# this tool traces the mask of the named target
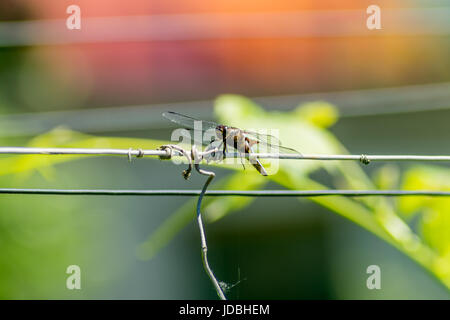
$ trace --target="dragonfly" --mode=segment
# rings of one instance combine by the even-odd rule
[[[280,140],[272,135],[259,133],[253,131],[245,130],[234,127],[216,123],[211,121],[199,120],[195,118],[171,111],[168,111],[161,114],[167,119],[188,129],[196,129],[201,126],[201,130],[204,132],[210,131],[214,132],[210,141],[200,141],[201,144],[208,144],[207,150],[222,150],[222,155],[224,159],[228,149],[231,148],[235,149],[242,158],[246,158],[261,175],[266,176],[268,175],[264,167],[257,158],[249,157],[254,151],[255,147],[262,147],[266,150],[277,149],[280,153],[297,154],[301,154],[294,149],[281,146]]]

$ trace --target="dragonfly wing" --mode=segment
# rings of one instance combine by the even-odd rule
[[[272,153],[275,149],[278,153],[289,154],[302,154],[294,149],[282,146],[280,140],[276,137],[272,135],[258,133],[250,131],[244,131],[245,134],[249,139],[258,142],[252,147],[253,152],[265,152]]]
[[[252,140],[257,140],[257,141],[265,143],[267,145],[280,145],[282,144],[280,140],[276,137],[272,135],[259,133],[253,131],[243,130],[242,131],[246,136]]]
[[[298,151],[292,148],[282,147],[284,146],[276,145],[278,146],[273,146],[271,147],[279,150],[277,151],[281,154],[296,154],[300,155],[302,154]]]
[[[162,114],[165,118],[186,128],[195,129],[195,122],[197,122],[201,123],[202,132],[210,129],[214,129],[219,125],[214,122],[200,120],[171,111],[167,111]]]
[[[194,130],[192,129],[181,129],[183,130],[181,133],[182,137],[189,140],[189,141],[194,142],[198,145],[206,145],[204,146],[211,144],[211,141],[204,141],[203,139],[203,135],[201,135],[199,136],[194,134]]]
[[[282,146],[281,145],[271,144],[270,145],[260,141],[257,145],[255,145],[257,152],[268,153],[275,153],[275,152],[279,154],[294,154],[301,155],[301,153],[295,149]]]

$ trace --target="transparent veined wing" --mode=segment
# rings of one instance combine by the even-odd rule
[[[294,154],[301,155],[301,153],[295,149],[273,144],[269,145],[268,145],[263,142],[259,142],[257,145],[252,148],[253,152],[258,153],[269,153],[286,154]]]
[[[279,154],[296,154],[300,155],[302,154],[298,151],[292,148],[290,148],[278,145],[274,147],[272,144],[272,148],[273,148],[277,149]]]
[[[209,121],[200,120],[184,115],[174,112],[170,111],[167,111],[162,114],[165,118],[186,128],[193,129],[195,130],[194,125],[196,121],[200,122],[202,126],[202,131],[205,131],[211,129],[215,129],[218,125],[217,123]]]
[[[242,131],[247,137],[251,139],[256,140],[267,145],[276,145],[281,146],[282,144],[280,140],[276,137],[272,135],[268,134],[257,133],[257,132],[246,130],[242,130]]]
[[[272,135],[259,133],[247,130],[243,130],[244,134],[251,140],[258,141],[257,145],[254,145],[253,151],[257,149],[258,152],[266,152],[271,153],[275,150],[281,154],[302,154],[296,150],[292,148],[288,148],[283,146],[280,140],[276,137]]]
[[[182,135],[189,140],[194,142],[199,145],[203,145],[207,146],[212,145],[214,141],[221,140],[217,137],[216,132],[217,123],[210,121],[199,120],[195,118],[171,111],[167,111],[162,114],[165,118],[175,123],[180,125],[188,131],[183,132]],[[208,136],[201,134],[197,134],[193,131],[195,128],[195,122],[199,122],[201,125],[201,132],[209,131],[210,132]]]

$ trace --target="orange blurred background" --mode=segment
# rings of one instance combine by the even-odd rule
[[[448,81],[450,77],[448,51],[439,46],[439,18],[435,14],[436,9],[419,8],[416,1],[377,1],[382,10],[382,30],[367,31],[365,10],[372,1],[206,1],[194,0],[169,2],[134,0],[127,1],[91,0],[52,1],[23,0],[2,2],[4,20],[26,19],[41,22],[32,28],[32,37],[25,37],[24,43],[34,44],[27,54],[47,67],[57,84],[49,94],[58,95],[58,87],[62,86],[60,94],[65,95],[69,87],[76,89],[72,99],[56,100],[40,98],[24,104],[35,109],[56,109],[107,106],[211,99],[222,93],[238,93],[250,96],[262,96],[387,87]],[[70,30],[65,29],[66,9],[71,3],[81,7],[82,30]],[[435,21],[436,27],[430,27],[429,21]],[[48,19],[57,19],[47,26]],[[418,12],[427,14],[419,19]],[[426,25],[430,29],[420,29]]]

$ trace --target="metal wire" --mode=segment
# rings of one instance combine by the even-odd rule
[[[209,264],[208,255],[208,249],[205,230],[202,217],[201,210],[201,206],[202,200],[209,185],[215,176],[214,172],[201,169],[198,163],[200,161],[198,152],[194,146],[192,149],[192,158],[196,171],[202,175],[209,176],[203,187],[199,195],[197,203],[197,220],[201,237],[202,259],[204,266],[204,268],[215,288],[216,292],[221,300],[227,300],[222,288],[214,273]]]
[[[253,191],[243,190],[211,190],[205,192],[205,196],[234,196],[257,197],[305,197],[328,196],[347,196],[351,197],[372,196],[450,196],[450,191],[414,190],[257,190]],[[117,156],[136,157],[155,156],[161,159],[169,159],[174,156],[190,158],[190,152],[181,152],[173,146],[169,148],[152,150],[130,149],[100,149],[78,148],[39,148],[17,147],[0,147],[0,154],[54,155],[80,155],[103,156]],[[96,189],[26,189],[0,188],[0,194],[24,194],[47,195],[86,195],[109,196],[201,196],[201,190],[120,190]],[[323,155],[301,154],[280,154],[260,153],[251,155],[251,157],[264,158],[273,158],[297,160],[352,160],[368,164],[372,161],[450,161],[450,156],[398,155]],[[233,153],[228,153],[228,157],[238,156]],[[199,153],[200,156],[206,153]]]
[[[200,169],[199,164],[204,153],[197,152],[194,145],[190,153],[183,149],[172,145],[166,145],[157,150],[125,149],[94,149],[72,148],[37,148],[15,147],[0,147],[0,154],[71,155],[96,155],[100,156],[113,155],[127,156],[130,161],[132,157],[157,156],[161,159],[169,159],[173,156],[182,156],[187,158],[189,165],[188,169],[183,172],[183,176],[187,179],[192,169],[192,160],[196,170],[201,174],[209,176],[202,190],[95,190],[31,189],[12,189],[6,188],[0,189],[0,194],[58,195],[68,195],[141,196],[155,195],[160,196],[198,196],[197,209],[197,219],[201,237],[202,259],[205,270],[215,288],[218,295],[222,300],[227,300],[221,286],[209,264],[207,255],[208,250],[205,232],[200,209],[203,196],[235,196],[270,197],[279,196],[306,197],[329,196],[346,196],[350,197],[375,196],[450,196],[450,191],[406,190],[255,190],[213,190],[207,191],[208,186],[216,174]],[[272,158],[304,160],[358,160],[364,164],[368,164],[372,161],[384,160],[389,161],[395,160],[400,161],[408,160],[423,161],[450,161],[450,156],[434,156],[392,155],[384,156],[376,155],[372,156],[362,155],[324,155],[278,154],[251,154],[247,157]]]
[[[18,147],[0,147],[0,154],[16,154],[39,155],[89,155],[108,156],[112,155],[133,156],[137,157],[148,156],[170,156],[169,151],[161,150],[152,150],[130,149],[116,149],[72,148],[40,148]]]
[[[77,148],[40,148],[18,147],[0,147],[0,154],[17,154],[40,155],[86,155],[109,156],[117,156],[117,155],[130,157],[132,156],[137,157],[152,156],[161,157],[180,156],[185,157],[182,153],[168,149],[164,150],[119,149],[99,149]],[[366,164],[372,161],[450,161],[450,155],[360,155],[333,155],[311,154],[293,154],[271,153],[253,153],[251,157],[274,159],[307,160],[347,160],[360,161]],[[229,158],[237,157],[237,153],[228,153],[225,155]]]
[[[210,190],[205,192],[205,196],[214,196],[212,197],[225,196],[258,197],[307,197],[330,196],[363,197],[366,196],[420,196],[441,197],[450,196],[450,191],[414,190]],[[29,189],[7,188],[0,188],[0,194],[17,194],[40,195],[62,195],[105,196],[199,196],[202,190],[168,190],[164,189],[152,190],[134,190],[92,189]]]

